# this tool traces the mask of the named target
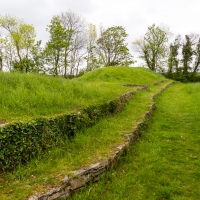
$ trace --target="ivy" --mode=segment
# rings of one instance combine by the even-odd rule
[[[74,137],[77,132],[84,128],[94,125],[100,118],[120,112],[124,107],[127,101],[131,99],[133,95],[133,91],[125,94],[120,97],[113,100],[109,102],[102,104],[85,108],[77,113],[67,113],[49,118],[42,117],[35,119],[31,121],[21,122],[12,123],[0,128],[0,170],[10,170],[14,169],[17,165],[26,163],[41,152],[43,152],[55,145],[59,145],[63,140]]]

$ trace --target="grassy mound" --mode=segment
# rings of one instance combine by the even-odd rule
[[[90,72],[83,76],[78,79],[82,81],[97,82],[113,82],[122,83],[143,84],[147,84],[152,83],[158,80],[164,79],[162,75],[154,73],[154,72],[148,69],[139,67],[109,67],[105,68],[101,68]]]
[[[132,90],[132,88],[124,87],[123,84],[125,83],[144,84],[156,82],[158,80],[164,79],[163,76],[156,74],[149,70],[142,68],[116,67],[111,67],[107,68],[104,68],[93,71],[77,79],[71,80],[67,80],[60,77],[54,77],[30,74],[6,73],[0,73],[0,124],[18,120],[24,120],[41,116],[47,116],[70,111],[93,104],[101,103],[106,101],[111,100],[125,92]]]

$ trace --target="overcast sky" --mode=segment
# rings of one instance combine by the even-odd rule
[[[159,25],[162,23],[168,25],[173,33],[183,35],[191,33],[191,32],[200,33],[200,0],[0,0],[0,15],[10,14],[23,19],[26,23],[31,24],[35,27],[37,34],[37,39],[46,42],[48,39],[48,34],[45,29],[50,22],[52,16],[69,10],[84,17],[88,23],[93,23],[98,27],[101,22],[105,28],[115,25],[123,26],[129,35],[128,40],[129,44],[135,39],[145,34],[147,27],[153,24]]]

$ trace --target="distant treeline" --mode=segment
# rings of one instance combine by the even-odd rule
[[[46,29],[49,33],[49,39],[44,46],[41,40],[36,42],[36,34],[34,26],[26,23],[21,19],[10,15],[0,16],[0,30],[4,30],[4,34],[0,35],[0,71],[16,71],[26,73],[30,72],[47,74],[56,76],[71,77],[80,75],[87,71],[93,70],[97,68],[108,66],[129,66],[134,63],[133,57],[130,53],[126,41],[128,35],[122,26],[114,26],[106,28],[100,25],[98,32],[95,25],[87,23],[83,17],[70,11],[66,11],[52,17],[52,19]],[[135,52],[139,53],[140,57],[144,62],[144,66],[156,72],[162,73],[167,77],[182,81],[198,81],[197,74],[199,70],[200,60],[200,36],[194,33],[187,35],[183,38],[181,35],[173,36],[168,27],[162,25],[160,26],[153,25],[149,26],[145,35],[133,41],[132,45]]]
[[[15,71],[27,73],[33,72],[36,73],[44,73],[56,76],[72,77],[84,72],[85,71],[90,71],[97,68],[107,66],[120,66],[124,65],[127,66],[133,63],[133,58],[129,51],[129,50],[125,41],[128,35],[122,26],[114,26],[107,28],[100,26],[98,35],[95,25],[86,23],[84,18],[72,12],[68,11],[52,17],[51,21],[46,30],[49,32],[49,41],[44,45],[42,45],[42,41],[36,41],[36,34],[34,26],[25,23],[24,20],[18,18],[10,15],[0,16],[0,30],[4,30],[5,34],[0,36],[0,71]]]
[[[145,35],[140,39],[134,41],[133,45],[136,51],[139,52],[141,58],[145,61],[145,65],[150,69],[156,72],[163,73],[166,77],[185,82],[191,81],[195,82],[200,80],[198,73],[200,66],[200,35],[192,33],[194,34],[185,35],[184,39],[181,35],[175,36],[173,40],[172,34],[167,27],[163,26],[157,26],[154,24],[149,27]]]

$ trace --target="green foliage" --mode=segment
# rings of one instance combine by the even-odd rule
[[[115,98],[125,92],[132,90],[132,88],[123,86],[124,83],[137,83],[141,82],[150,83],[163,79],[163,77],[146,69],[138,68],[116,67],[111,67],[103,69],[99,69],[89,73],[76,80],[68,80],[61,78],[56,78],[44,76],[37,76],[32,74],[0,73],[1,78],[0,85],[1,90],[0,103],[2,110],[1,115],[7,112],[7,116],[1,117],[1,123],[5,123],[9,114],[11,120],[18,119],[21,114],[25,120],[24,122],[15,122],[8,124],[1,129],[1,138],[0,142],[2,150],[0,154],[1,164],[4,169],[11,169],[20,163],[25,163],[31,158],[36,155],[41,151],[48,149],[57,144],[65,138],[69,138],[73,137],[75,133],[85,127],[93,125],[102,117],[119,112],[124,108],[125,104],[130,98],[132,94],[128,95],[126,94],[119,98]],[[96,81],[87,82],[92,77],[96,77]],[[40,117],[48,114],[55,115],[51,117]],[[106,103],[110,98],[115,100]],[[61,114],[55,116],[56,112]],[[32,119],[30,122],[26,119]]]
[[[176,37],[174,42],[170,45],[170,51],[168,61],[168,72],[164,75],[169,78],[170,78],[184,82],[193,82],[198,81],[197,73],[199,69],[200,61],[200,41],[199,36],[195,35],[196,34],[185,35],[185,41],[181,42],[181,36],[179,35]],[[181,54],[180,56],[180,52],[181,50]]]
[[[108,28],[101,33],[100,37],[97,41],[97,44],[99,52],[100,59],[102,62],[103,66],[129,66],[129,65],[134,63],[132,59],[134,59],[133,58],[129,52],[129,50],[126,43],[125,44],[125,39],[126,39],[128,35],[123,27],[119,26],[114,26]]]
[[[49,116],[60,113],[73,111],[91,105],[95,105],[112,99],[133,89],[122,85],[129,83],[135,84],[146,84],[153,83],[154,81],[163,79],[164,77],[153,72],[147,69],[139,68],[117,67],[107,67],[109,68],[100,69],[90,72],[77,79],[69,80],[59,77],[53,77],[42,75],[11,73],[0,73],[0,123],[16,121],[21,120],[25,120],[42,116]]]
[[[152,104],[152,95],[157,93],[163,87],[168,83],[166,82],[159,83],[159,84],[151,86],[150,90],[138,91],[134,94],[133,100],[128,102],[122,112],[117,114],[102,118],[93,126],[84,129],[75,136],[71,141],[67,140],[64,141],[59,145],[50,149],[44,153],[39,154],[36,158],[32,159],[27,165],[19,166],[11,173],[3,173],[0,179],[0,183],[3,187],[1,188],[0,199],[12,199],[19,200],[24,199],[38,192],[45,192],[50,185],[51,188],[67,175],[71,175],[70,171],[82,168],[87,168],[91,163],[95,163],[103,160],[107,158],[115,152],[118,145],[124,143],[124,136],[128,133],[132,132],[133,128],[138,122],[142,120],[150,104]],[[12,193],[8,192],[12,190]]]
[[[7,67],[10,72],[13,68],[13,64],[15,69],[17,68],[21,71],[27,72],[31,72],[27,69],[31,68],[31,69],[35,67],[30,61],[32,57],[32,53],[31,51],[35,44],[35,40],[36,36],[35,30],[33,26],[28,24],[24,23],[24,21],[13,16],[9,15],[4,15],[6,16],[0,16],[0,28],[1,28],[5,29],[8,33],[8,37],[5,37],[4,42],[3,49],[2,47],[3,60],[3,64]]]
[[[68,75],[72,76],[76,76],[81,68],[82,68],[83,61],[86,51],[86,39],[87,41],[86,29],[87,23],[84,18],[77,14],[70,11],[65,11],[67,12],[63,12],[56,16],[58,17],[58,18],[61,22],[62,27],[68,31],[69,32],[68,37],[64,39],[69,43],[69,48],[65,49],[64,53],[62,57],[64,61],[62,67],[62,75],[65,77],[69,76]]]
[[[56,75],[56,76],[60,74],[60,68],[63,64],[64,60],[63,61],[63,56],[66,51],[68,51],[69,47],[71,41],[70,40],[71,35],[73,32],[73,30],[69,30],[65,28],[61,25],[61,20],[57,17],[53,17],[50,24],[47,29],[47,30],[50,34],[50,39],[47,43],[45,49],[46,60],[48,65],[53,67],[51,68],[50,74]]]
[[[85,199],[89,200],[120,199],[136,199],[140,200],[149,199],[183,199],[187,200],[194,199],[198,199],[200,195],[199,186],[198,188],[200,175],[199,170],[200,161],[199,158],[200,151],[199,146],[200,137],[199,133],[200,129],[198,125],[200,118],[200,105],[199,101],[200,95],[200,86],[199,82],[194,84],[176,84],[168,89],[156,100],[157,110],[154,115],[148,129],[143,133],[139,143],[134,144],[129,150],[127,154],[121,159],[119,165],[112,170],[108,172],[101,178],[97,184],[91,185],[81,192],[69,199],[80,200]]]
[[[190,67],[189,66],[192,61],[193,51],[192,45],[193,46],[191,39],[187,34],[185,37],[186,41],[183,45],[182,48],[183,62],[182,60],[183,64],[183,75],[187,75],[187,74],[190,69]]]
[[[179,64],[179,60],[178,57],[179,53],[179,49],[181,45],[181,40],[180,42],[181,38],[179,34],[175,39],[175,41],[171,44],[170,45],[170,49],[168,61],[168,72],[169,76],[172,72],[176,71],[177,75],[179,72],[178,68]]]
[[[0,130],[0,169],[7,170],[12,169],[18,165],[23,164],[30,160],[32,157],[36,156],[39,152],[43,152],[51,147],[68,138],[74,137],[74,134],[84,128],[92,125],[98,121],[101,117],[121,111],[124,107],[126,102],[131,99],[133,93],[130,93],[107,103],[103,104],[99,106],[92,106],[85,109],[76,113],[59,115],[55,117],[51,118],[38,118],[33,121],[12,123],[7,125]]]
[[[32,157],[36,156],[39,152],[43,152],[51,147],[56,145],[67,138],[73,136],[75,131],[88,125],[90,119],[83,116],[72,114],[61,115],[53,118],[38,118],[33,121],[23,122],[18,122],[7,125],[1,129],[1,135],[0,142],[1,146],[0,157],[1,168],[5,170],[6,169],[12,169],[19,164],[23,164],[30,160]]]
[[[147,67],[153,71],[162,71],[163,63],[164,60],[166,56],[167,50],[166,44],[168,40],[168,35],[169,35],[168,31],[161,27],[157,26],[154,24],[151,26],[149,26],[147,31],[145,35],[142,39],[136,40],[133,43],[134,47],[135,47],[137,52],[139,53],[141,58],[144,60]]]
[[[13,61],[13,71],[23,72],[25,73],[34,72],[36,71],[34,62],[26,57],[24,59],[23,57],[21,61],[16,61],[18,60]]]
[[[87,53],[84,59],[85,59],[87,64],[86,65],[86,71],[91,71],[99,67],[96,52],[96,45],[97,35],[96,26],[92,24],[90,24],[88,25],[87,36]]]

